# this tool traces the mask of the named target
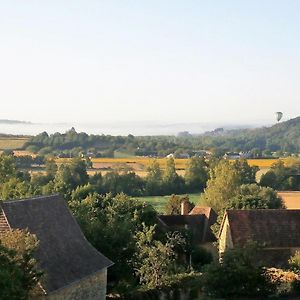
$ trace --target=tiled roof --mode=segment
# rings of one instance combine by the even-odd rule
[[[86,239],[76,221],[71,214],[64,199],[57,195],[20,200],[0,202],[0,207],[3,211],[11,229],[24,229],[28,228],[29,232],[36,235],[39,241],[39,246],[35,254],[35,257],[39,263],[39,267],[44,271],[46,276],[42,285],[44,290],[48,293],[55,291],[93,274],[111,265],[111,261],[95,249]]]
[[[247,241],[252,240],[271,248],[292,247],[300,247],[300,210],[274,209],[254,209],[252,210],[227,210],[227,214],[231,233],[232,241],[234,245],[239,244],[244,245]]]
[[[206,216],[209,220],[210,225],[211,225],[215,223],[217,219],[217,215],[215,211],[210,207],[206,207],[196,206],[190,211],[189,215],[197,215],[202,214]]]
[[[190,230],[195,238],[199,243],[212,242],[216,241],[216,238],[211,231],[210,227],[208,225],[208,220],[204,214],[197,215],[158,215],[158,219],[161,224],[171,230],[181,229],[185,228]]]

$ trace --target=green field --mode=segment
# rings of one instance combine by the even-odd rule
[[[150,204],[160,213],[164,213],[164,208],[167,201],[167,199],[171,196],[149,196],[145,197],[139,197],[135,198],[148,204]],[[200,193],[196,193],[194,194],[188,194],[189,198],[190,201],[195,204],[199,204],[198,203],[200,197]]]
[[[3,150],[8,150],[6,149],[12,150],[16,150],[22,148],[25,143],[28,139],[29,138],[5,138],[1,137],[0,140],[0,149]]]

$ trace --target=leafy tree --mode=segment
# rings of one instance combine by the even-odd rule
[[[283,161],[279,161],[273,165],[267,173],[262,175],[259,185],[272,187],[273,189],[280,190],[300,190],[300,182],[298,178],[300,171],[300,165],[298,160],[289,160],[286,166]]]
[[[95,192],[94,188],[93,187],[89,182],[87,185],[79,186],[75,189],[72,191],[71,196],[71,200],[76,200],[80,201],[84,199]]]
[[[188,195],[181,196],[173,194],[168,198],[166,205],[165,206],[165,213],[168,215],[180,215],[181,211],[181,203],[184,201],[189,201],[189,199]],[[191,202],[190,205],[191,209],[193,206],[193,205]]]
[[[148,173],[146,177],[146,193],[149,195],[161,195],[163,192],[162,182],[163,174],[161,169],[160,168],[159,163],[155,160],[153,160],[152,164],[147,168]]]
[[[34,193],[30,184],[26,181],[22,181],[16,178],[12,178],[0,185],[0,198],[5,200],[10,199],[16,199],[25,198],[33,195]]]
[[[112,258],[115,264],[111,269],[109,274],[111,282],[123,280],[130,282],[134,280],[134,275],[133,258],[136,251],[135,237],[135,233],[142,228],[142,223],[149,225],[155,224],[156,220],[156,213],[153,208],[142,203],[123,194],[118,195],[114,197],[110,194],[103,196],[92,194],[82,201],[71,201],[70,206],[86,237],[99,251],[108,257]]]
[[[297,273],[300,273],[300,251],[296,251],[294,255],[290,257],[290,258],[288,262],[291,269]]]
[[[207,166],[205,161],[204,158],[202,158],[194,156],[188,161],[187,167],[185,171],[185,177],[184,177],[187,188],[190,191],[201,191],[206,187],[206,183],[208,179],[208,175]]]
[[[242,160],[235,160],[234,164],[233,165],[236,169],[239,174],[240,178],[240,183],[243,184],[249,184],[256,183],[256,174],[259,169],[259,167],[255,166],[251,167],[245,159],[240,159]]]
[[[205,205],[213,208],[217,212],[221,211],[227,205],[229,200],[236,195],[240,184],[240,177],[238,172],[235,167],[225,160],[221,160],[214,168],[210,170],[210,178],[207,183],[207,187],[206,188],[201,196],[201,199]]]
[[[58,170],[55,175],[55,177],[52,184],[48,186],[52,188],[49,192],[59,193],[67,199],[69,199],[72,191],[76,186],[69,166],[67,165],[63,165],[63,164],[59,166]]]
[[[23,299],[28,299],[29,295],[34,293],[37,288],[37,284],[42,274],[42,272],[37,269],[37,263],[33,256],[34,251],[38,248],[38,242],[36,237],[27,231],[19,230],[14,230],[12,231],[2,232],[0,235],[0,291],[1,289],[0,298],[1,300],[8,299],[16,300]]]
[[[240,209],[271,209],[284,208],[284,204],[283,201],[272,188],[261,187],[256,184],[249,184],[245,185],[241,185],[236,195],[232,198],[230,200],[227,208]]]
[[[179,176],[176,172],[176,170],[174,158],[173,159],[172,157],[167,159],[165,172],[164,173],[163,180],[165,192],[165,194],[169,194],[173,192],[178,193],[178,194],[184,192],[185,188],[184,187],[184,182],[183,178]]]
[[[88,183],[88,176],[86,168],[86,164],[85,161],[79,158],[75,158],[71,160],[70,165],[70,169],[72,177],[74,182],[74,186],[76,186],[83,185]]]
[[[7,181],[11,178],[15,176],[16,176],[16,168],[15,159],[13,155],[7,155],[3,153],[0,156],[0,183],[3,183]]]
[[[175,248],[184,244],[184,240],[180,234],[175,232],[168,234],[166,243],[162,243],[162,242],[154,239],[155,231],[155,226],[146,227],[144,223],[142,230],[136,233],[137,252],[136,255],[137,259],[136,266],[136,271],[141,283],[142,284],[149,288],[153,288],[161,286],[166,282],[168,278],[173,272],[174,275],[174,265],[176,257],[176,253]]]
[[[222,263],[215,262],[208,266],[205,271],[203,277],[203,288],[207,295],[214,297],[229,299],[234,299],[237,297],[266,297],[274,292],[274,285],[269,281],[264,269],[255,258],[255,254],[258,248],[254,243],[250,243],[244,247],[236,247],[225,252]]]
[[[45,166],[45,170],[48,177],[52,180],[53,180],[58,169],[57,165],[54,160],[55,159],[49,159],[47,160],[46,161]]]

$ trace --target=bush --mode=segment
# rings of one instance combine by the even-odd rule
[[[291,267],[292,270],[298,273],[300,272],[300,251],[296,251],[294,255],[294,256],[291,257],[288,262],[290,267]]]
[[[195,247],[192,251],[192,265],[194,270],[200,271],[203,266],[211,263],[213,260],[212,254],[204,248],[200,247]]]
[[[223,297],[227,299],[231,299],[237,296],[242,297],[264,297],[274,293],[275,285],[268,279],[262,266],[258,266],[254,259],[254,254],[257,250],[257,246],[254,244],[249,244],[242,248],[238,247],[225,252],[222,263],[214,262],[207,267],[203,276],[203,290],[208,296],[217,297]]]

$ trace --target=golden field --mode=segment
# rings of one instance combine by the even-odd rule
[[[153,159],[155,158],[137,157],[134,158],[92,158],[93,168],[99,170],[108,171],[113,169],[116,170],[122,170],[129,169],[141,173],[146,172],[147,169],[153,162],[155,159],[163,170],[166,168],[167,158],[161,158]],[[247,162],[252,166],[258,166],[262,170],[268,169],[275,163],[279,161],[279,159],[248,159]],[[175,164],[176,170],[180,173],[186,169],[188,161],[188,159],[175,159]],[[55,160],[59,164],[67,163],[71,160],[68,158],[59,158]],[[283,158],[282,161],[286,162],[288,159]]]
[[[1,137],[0,140],[0,149],[3,150],[9,150],[18,149],[22,148],[26,141],[28,141],[28,138],[24,137],[26,138],[21,137],[19,138]]]

